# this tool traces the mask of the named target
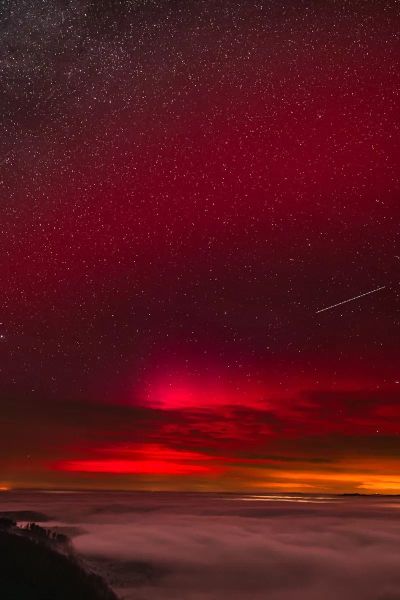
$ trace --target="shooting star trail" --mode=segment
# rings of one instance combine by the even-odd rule
[[[377,292],[386,288],[388,286],[381,286],[381,287],[371,290],[359,295],[343,301],[329,306],[316,311],[316,314],[326,311],[350,302],[363,297]]]

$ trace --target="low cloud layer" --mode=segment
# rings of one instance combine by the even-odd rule
[[[222,600],[228,597],[239,600],[313,600],[328,599],[393,600],[400,597],[399,543],[400,525],[398,518],[400,503],[393,499],[306,497],[249,497],[206,495],[140,494],[34,494],[15,493],[3,495],[2,510],[40,509],[51,517],[55,526],[75,527],[74,547],[107,576],[125,600],[171,600],[178,597],[187,600]]]

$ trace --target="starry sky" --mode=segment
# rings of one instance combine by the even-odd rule
[[[182,0],[7,0],[0,5],[0,226],[1,230],[0,395],[0,487],[371,492],[400,492],[400,376],[399,101],[399,12],[395,1],[341,0],[201,0],[192,3]],[[320,309],[381,287],[376,292],[319,314]]]

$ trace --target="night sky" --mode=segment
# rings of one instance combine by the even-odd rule
[[[0,226],[1,230],[0,397],[0,487],[387,492],[400,492],[400,357],[399,42],[400,13],[395,1],[341,0],[197,0],[42,0],[5,0],[0,7]],[[318,310],[382,287],[379,291],[323,312]]]

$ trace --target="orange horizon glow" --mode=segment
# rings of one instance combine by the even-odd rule
[[[168,484],[173,489],[193,489],[238,491],[273,490],[288,492],[342,493],[346,492],[369,493],[400,493],[400,478],[397,474],[400,470],[400,466],[397,460],[387,460],[378,464],[372,460],[350,459],[344,463],[338,460],[332,463],[326,468],[317,467],[313,469],[300,463],[296,469],[279,468],[279,461],[256,458],[239,458],[210,455],[204,452],[180,450],[158,444],[142,444],[137,446],[127,445],[98,449],[94,455],[70,460],[59,461],[53,464],[53,470],[64,476],[74,474],[78,479],[89,475],[105,477],[104,482],[112,488],[115,476],[122,477],[128,488],[141,487],[149,485],[153,488],[168,489]]]

